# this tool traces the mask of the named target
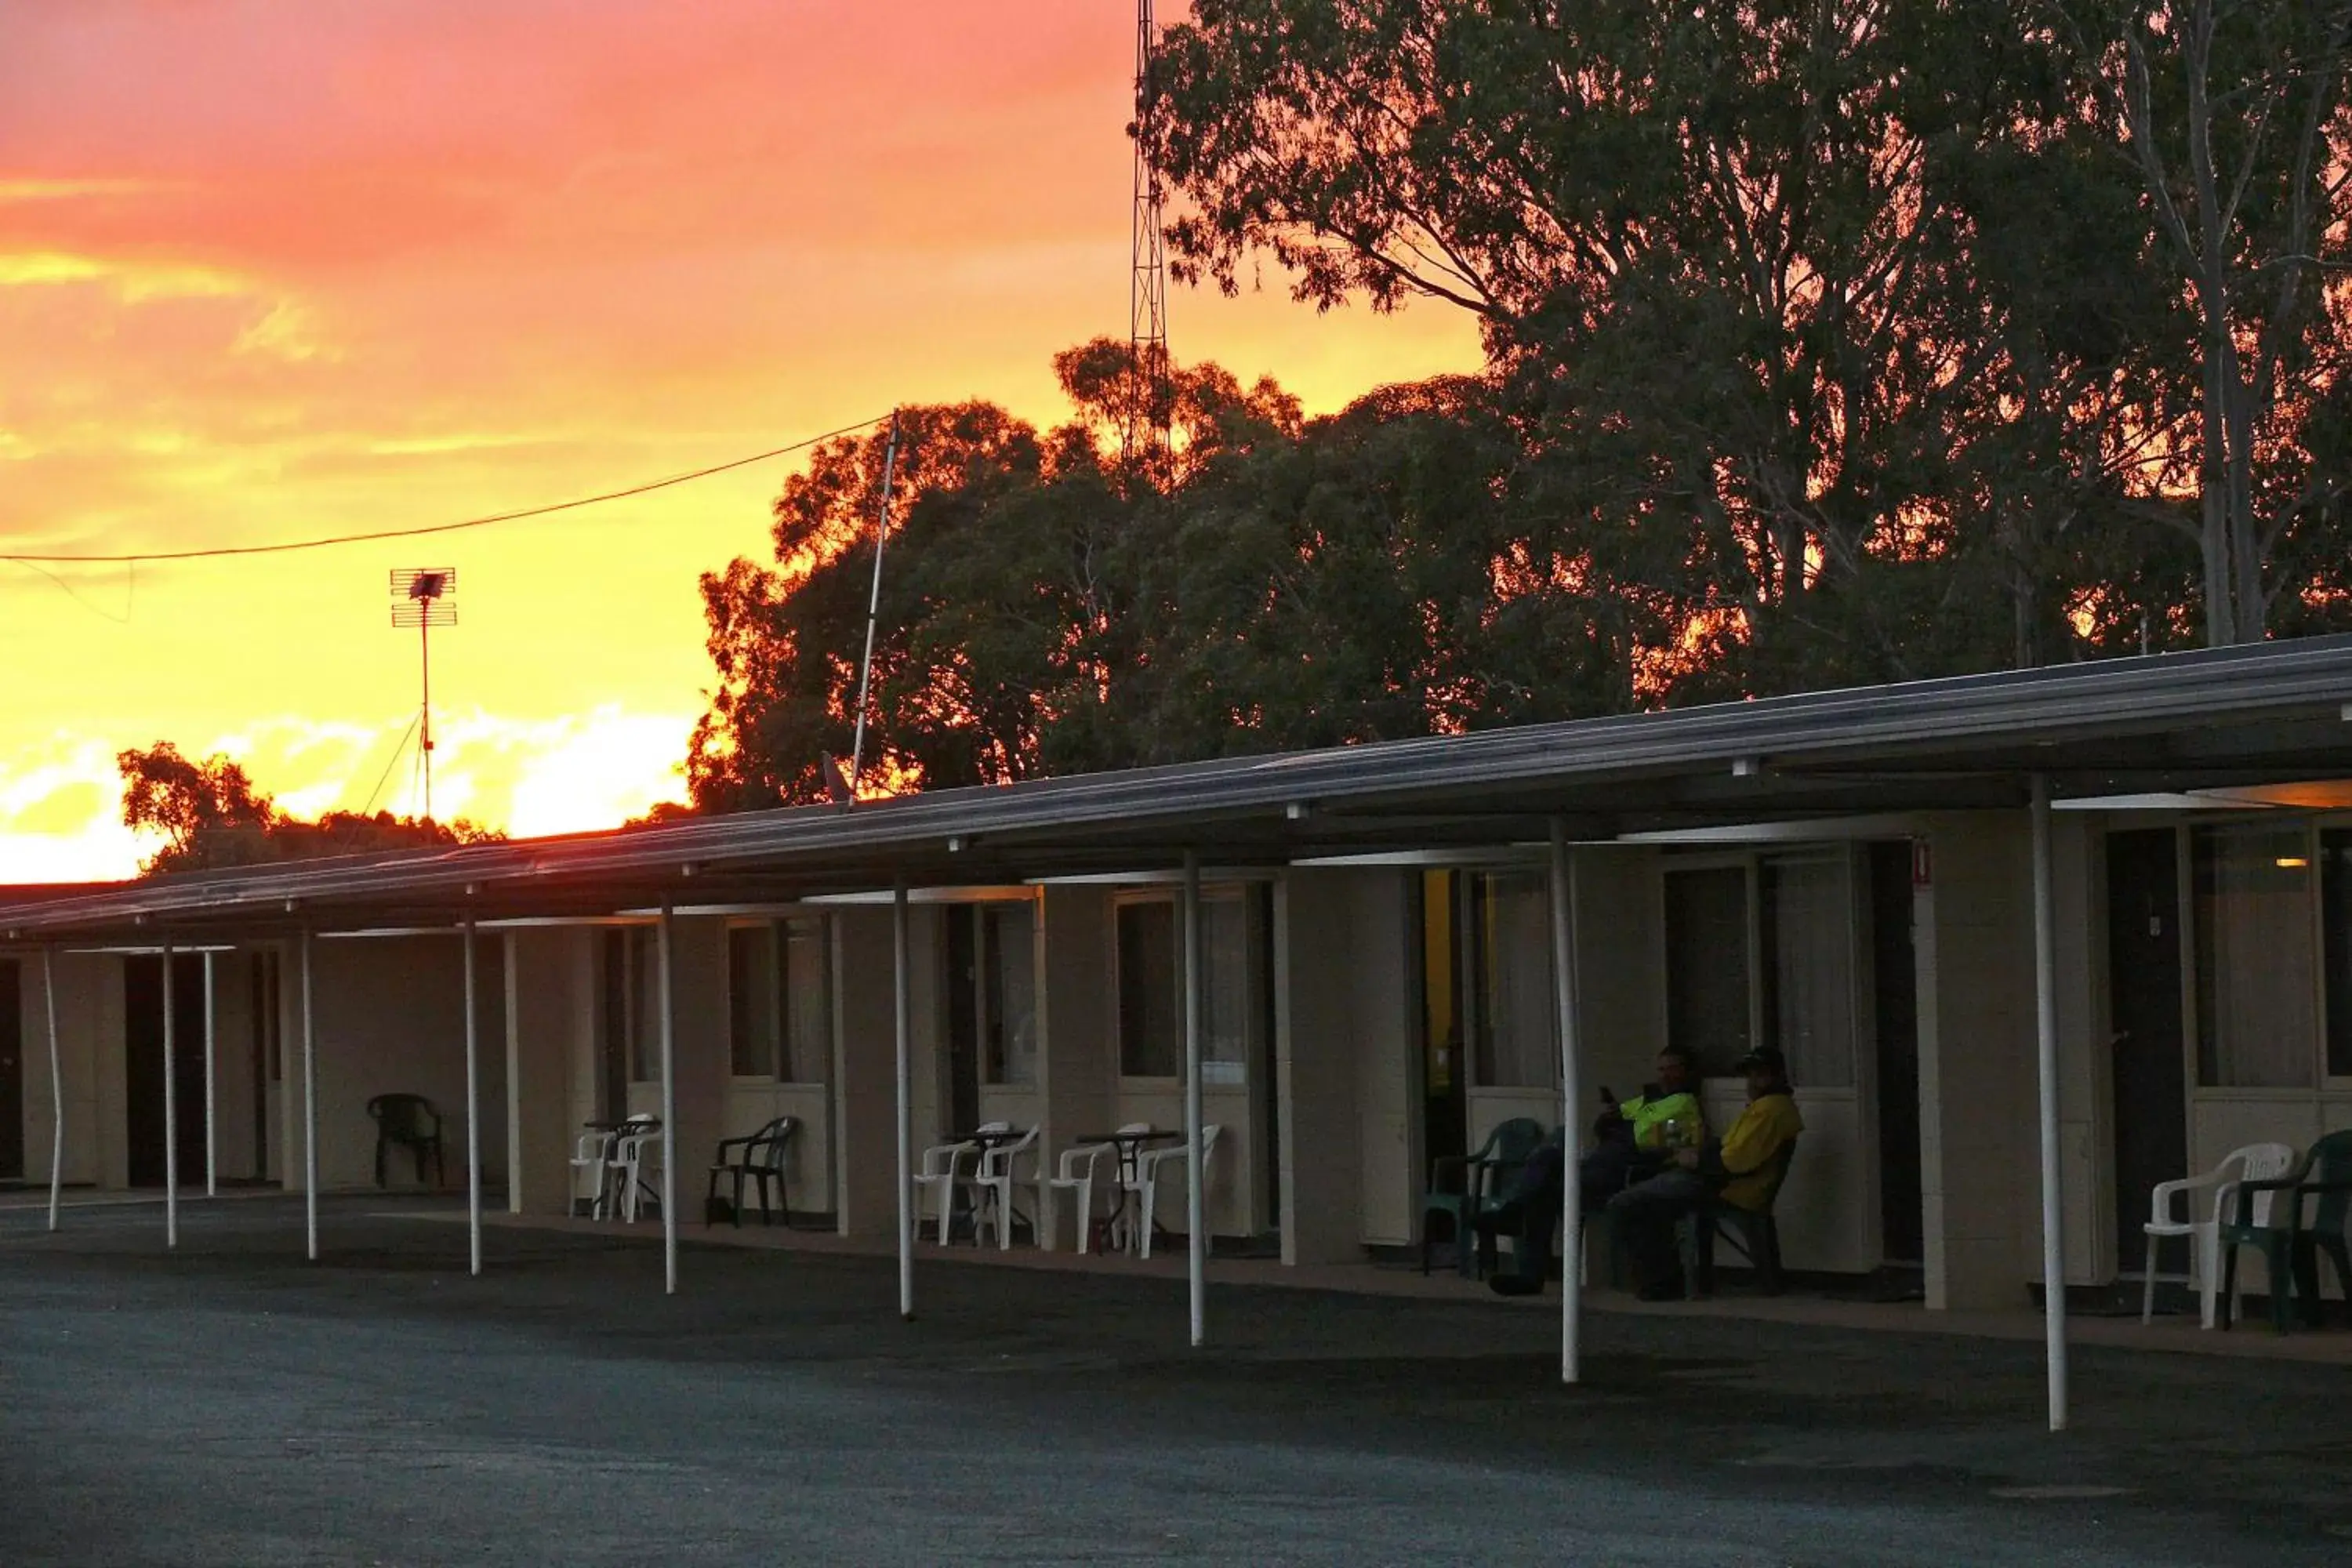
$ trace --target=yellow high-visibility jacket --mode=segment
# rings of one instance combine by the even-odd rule
[[[1755,1212],[1764,1207],[1768,1187],[1767,1168],[1782,1149],[1802,1131],[1802,1121],[1792,1098],[1787,1092],[1775,1092],[1750,1101],[1725,1135],[1719,1148],[1720,1167],[1730,1178],[1718,1194],[1723,1202]]]
[[[1678,1121],[1685,1126],[1685,1142],[1693,1147],[1705,1137],[1704,1113],[1695,1094],[1685,1091],[1653,1099],[1635,1099],[1620,1102],[1620,1112],[1633,1126],[1635,1145],[1647,1150],[1665,1147],[1664,1126],[1667,1121]]]

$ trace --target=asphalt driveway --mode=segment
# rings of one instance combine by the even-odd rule
[[[2352,1389],[2341,1369],[2078,1348],[2075,1431],[2043,1435],[2039,1347],[2004,1342],[1594,1313],[1585,1387],[1557,1386],[1553,1319],[1496,1305],[1226,1287],[1212,1295],[1213,1348],[1187,1352],[1181,1282],[946,1265],[925,1267],[920,1321],[896,1321],[894,1266],[867,1258],[689,1247],[680,1297],[662,1296],[658,1251],[639,1240],[493,1230],[484,1279],[466,1277],[462,1229],[349,1199],[325,1205],[323,1261],[301,1260],[299,1206],[274,1198],[184,1207],[182,1251],[166,1256],[152,1208],[78,1209],[57,1237],[30,1212],[0,1213],[0,1558],[6,1564],[978,1563],[2279,1563],[2352,1561]]]

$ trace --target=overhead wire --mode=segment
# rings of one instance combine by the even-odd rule
[[[125,584],[125,609],[120,616],[82,594],[64,578],[31,560],[16,557],[0,557],[42,577],[83,608],[103,619],[123,626],[131,624],[131,597],[135,590],[135,577]],[[129,570],[135,572],[135,563]]]
[[[254,544],[110,553],[0,552],[0,559],[39,570],[41,563],[120,564],[215,559],[283,553],[387,540],[437,535],[541,517],[646,494],[802,451],[828,440],[866,429],[891,416],[887,413],[783,446],[677,474],[588,496],[444,523]]]

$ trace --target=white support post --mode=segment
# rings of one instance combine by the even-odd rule
[[[1181,920],[1185,1040],[1184,1114],[1187,1156],[1188,1279],[1191,1345],[1198,1349],[1205,1340],[1205,1263],[1207,1246],[1204,1192],[1205,1173],[1202,1142],[1202,1039],[1203,1024],[1201,874],[1197,851],[1184,852]]]
[[[475,921],[469,916],[462,927],[465,1026],[466,1108],[470,1274],[478,1277],[482,1270],[482,1195],[479,1121],[478,987]]]
[[[520,986],[517,933],[510,929],[502,934],[506,1067],[507,1171],[507,1212],[518,1215],[523,1212],[524,1188],[523,1127],[521,1100]]]
[[[176,1008],[174,1005],[173,950],[167,941],[161,952],[161,987],[163,1012],[163,1077],[166,1237],[167,1247],[177,1247],[177,1143],[175,1036]]]
[[[305,925],[299,938],[300,982],[303,1082],[306,1258],[312,1262],[318,1259],[318,1158],[315,1018],[311,931]]]
[[[1574,935],[1575,861],[1560,820],[1550,823],[1549,898],[1555,998],[1562,1104],[1563,1169],[1560,1374],[1564,1385],[1580,1382],[1582,1255],[1580,1133],[1580,1088],[1577,972]]]
[[[2056,943],[2050,789],[2046,775],[2036,773],[2032,779],[2032,850],[2034,922],[2042,1254],[2049,1430],[2063,1431],[2068,1423],[2068,1372],[2065,1318],[2056,990]]]
[[[41,951],[53,1118],[50,1184],[47,1229],[52,1232],[58,1230],[61,1188],[64,1119],[54,949],[47,946]]]
[[[661,1063],[662,1179],[660,1197],[663,1222],[666,1294],[676,1294],[677,1283],[676,1179],[677,1158],[674,993],[673,977],[673,912],[667,898],[662,904],[657,928],[657,996]]]
[[[897,1219],[900,1311],[903,1321],[914,1321],[911,1065],[910,1017],[911,1012],[909,905],[906,882],[901,877],[895,886],[893,906],[895,1024],[895,1089]]]
[[[205,1160],[205,1194],[208,1199],[217,1196],[216,1077],[216,1005],[215,953],[208,948],[204,953],[204,1005],[205,1014],[204,1055]]]

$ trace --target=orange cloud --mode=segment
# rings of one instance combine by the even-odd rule
[[[912,402],[989,396],[1038,420],[1061,416],[1050,354],[1127,321],[1131,15],[1095,0],[877,9],[868,0],[710,0],[687,8],[609,0],[403,0],[344,7],[79,0],[0,7],[0,363],[39,371],[0,380],[0,534],[13,550],[162,550],[427,523],[604,489],[780,444]],[[273,714],[379,738],[414,710],[415,647],[384,623],[390,567],[457,564],[462,625],[436,645],[436,687],[453,713],[484,713],[479,814],[512,827],[615,820],[672,786],[635,765],[637,750],[673,763],[709,679],[695,575],[765,545],[766,508],[785,470],[778,464],[550,521],[432,541],[177,566],[51,568],[62,584],[0,563],[0,656],[19,677],[0,719],[0,791],[82,757],[81,779],[110,793],[113,750],[260,733]],[[1177,353],[1278,377],[1320,410],[1373,385],[1476,363],[1471,323],[1434,307],[1387,319],[1297,310],[1276,289],[1233,301],[1180,291],[1170,310]],[[18,837],[0,820],[0,880],[31,865],[122,868],[127,847],[107,835]],[[330,772],[288,756],[254,759],[265,786],[323,792]]]

